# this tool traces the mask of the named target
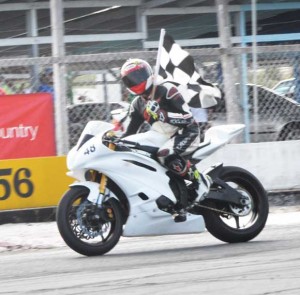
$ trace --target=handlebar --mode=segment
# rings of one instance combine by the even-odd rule
[[[142,146],[139,143],[131,141],[126,140],[121,138],[117,136],[112,132],[108,132],[103,139],[105,141],[109,143],[115,143],[113,144],[121,143],[126,145],[130,145],[136,148],[137,147]]]
[[[104,139],[107,143],[111,143],[115,145],[123,146],[128,148],[131,149],[135,149],[139,150],[144,151],[153,155],[153,157],[155,157],[159,149],[158,147],[149,146],[145,145],[141,145],[141,144],[137,142],[131,141],[124,139],[118,137],[113,134],[108,134]]]

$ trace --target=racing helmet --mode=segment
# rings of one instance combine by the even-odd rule
[[[152,87],[153,81],[153,73],[150,65],[145,61],[141,59],[128,59],[124,64],[121,69],[121,78],[123,82],[126,87],[132,94],[136,95],[140,95],[144,93]]]

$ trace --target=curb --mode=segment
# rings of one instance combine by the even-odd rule
[[[300,205],[300,191],[279,191],[281,192],[275,191],[268,191],[267,194],[269,202],[270,207],[276,207],[295,206]]]
[[[10,223],[23,223],[44,222],[55,221],[56,211],[56,207],[53,207],[49,208],[42,208],[32,209],[12,210],[0,212],[0,225]]]

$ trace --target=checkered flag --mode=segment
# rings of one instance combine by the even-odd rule
[[[183,96],[190,107],[199,108],[208,108],[217,104],[216,98],[220,98],[221,96],[220,90],[212,84],[207,82],[202,78],[197,70],[192,56],[188,52],[184,50],[175,42],[173,38],[162,29],[161,32],[160,41],[156,66],[156,85],[167,81],[175,83],[183,95]]]

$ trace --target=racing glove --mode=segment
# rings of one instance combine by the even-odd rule
[[[146,107],[146,111],[155,121],[160,120],[158,121],[166,122],[167,120],[167,114],[164,110],[160,109],[158,102],[151,100],[149,102],[148,100]]]

